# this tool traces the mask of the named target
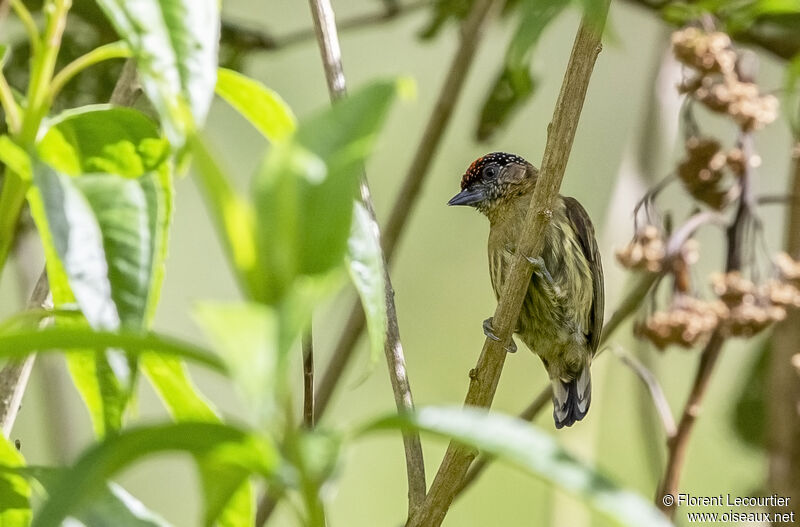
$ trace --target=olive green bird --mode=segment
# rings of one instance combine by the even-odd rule
[[[557,429],[572,425],[587,414],[591,400],[591,361],[599,343],[603,324],[604,290],[602,266],[592,223],[585,210],[575,198],[558,196],[553,208],[552,218],[545,232],[545,242],[540,258],[527,258],[534,268],[515,332],[531,351],[538,355],[546,368],[553,387],[553,415]],[[465,205],[474,207],[490,220],[488,247],[490,277],[495,294],[499,299],[505,278],[509,272],[537,180],[539,171],[524,159],[512,154],[496,152],[481,157],[471,164],[461,180],[461,192],[449,201],[448,205]],[[486,336],[496,340],[490,317],[483,325]],[[513,339],[509,351],[517,351]]]

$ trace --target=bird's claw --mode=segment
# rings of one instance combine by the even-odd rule
[[[485,336],[494,341],[498,341],[501,339],[494,334],[492,325],[493,317],[490,317],[483,321],[482,328]]]
[[[492,324],[493,316],[483,321],[483,330],[486,337],[494,341],[500,341],[500,338],[496,336],[493,329]],[[508,346],[505,347],[505,350],[509,353],[514,353],[517,351],[517,347],[512,337],[511,339],[510,337]]]
[[[555,287],[555,281],[550,273],[547,268],[544,260],[541,256],[537,257],[529,257],[525,256],[526,260],[531,264],[536,274],[542,277],[547,281],[550,286]]]

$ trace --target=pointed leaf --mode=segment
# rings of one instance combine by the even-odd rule
[[[137,61],[137,72],[144,91],[160,116],[170,141],[177,147],[182,145],[186,134],[194,127],[203,125],[210,105],[216,80],[217,58],[220,25],[219,0],[97,0],[122,39],[128,43]]]
[[[497,457],[534,475],[557,485],[581,498],[590,506],[605,514],[622,525],[637,527],[646,525],[652,527],[668,527],[672,523],[645,498],[617,486],[600,473],[571,456],[554,438],[526,422],[513,417],[492,413],[477,408],[427,407],[413,413],[389,416],[370,425],[367,430],[391,428],[411,428],[449,438]]]
[[[356,201],[351,232],[348,242],[347,263],[351,279],[360,297],[366,318],[373,359],[375,359],[383,352],[387,326],[386,297],[383,254],[378,237],[378,228],[365,207],[361,202]]]
[[[296,127],[296,120],[290,108],[279,95],[262,84],[239,73],[225,68],[219,68],[216,87],[216,93],[240,113],[267,139],[272,142],[283,140],[292,134]]]
[[[11,527],[24,527],[30,524],[31,518],[30,498],[31,490],[28,481],[21,475],[9,471],[0,473],[0,525]],[[0,466],[11,467],[23,467],[25,463],[24,459],[14,446],[4,437],[0,437]]]
[[[352,218],[352,204],[364,160],[370,152],[376,136],[400,85],[396,82],[379,82],[370,85],[302,123],[291,140],[273,145],[264,162],[254,184],[254,199],[258,216],[257,231],[259,261],[266,289],[262,301],[276,303],[283,299],[296,276],[322,274],[340,265],[346,249]]]
[[[93,500],[104,488],[107,480],[134,463],[154,454],[166,452],[186,452],[193,456],[200,468],[206,464],[241,468],[245,474],[255,473],[267,477],[271,476],[277,467],[278,455],[273,445],[262,438],[257,438],[229,425],[209,423],[179,423],[130,429],[108,438],[86,451],[69,470],[65,471],[52,488],[49,499],[45,502],[34,520],[34,527],[57,527],[71,514]]]

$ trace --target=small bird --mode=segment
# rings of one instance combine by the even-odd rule
[[[598,346],[603,324],[604,294],[602,266],[592,223],[586,211],[575,198],[558,196],[552,211],[552,218],[545,232],[545,241],[541,256],[527,259],[534,268],[515,332],[528,347],[541,358],[553,386],[553,415],[556,428],[573,425],[587,414],[591,399],[591,360]],[[447,204],[473,206],[490,220],[488,244],[490,278],[495,295],[499,298],[505,278],[510,271],[518,237],[522,231],[538,176],[538,170],[520,156],[496,151],[479,158],[470,165],[461,181],[461,191]],[[490,318],[483,322],[484,334],[497,341]],[[513,353],[517,349],[512,339],[508,351]]]

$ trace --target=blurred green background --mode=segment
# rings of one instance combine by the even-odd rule
[[[539,165],[546,131],[580,15],[573,8],[547,29],[536,53],[535,68],[541,81],[536,95],[488,145],[473,140],[478,110],[503,58],[513,23],[507,20],[492,25],[480,47],[461,100],[403,238],[392,271],[401,333],[416,405],[460,404],[466,391],[469,372],[484,341],[480,323],[495,310],[486,263],[487,221],[472,210],[446,208],[467,165],[481,154],[498,149],[516,153]],[[667,174],[681,155],[677,138],[678,99],[671,87],[680,80],[681,70],[672,64],[661,70],[659,96],[653,90],[670,31],[652,14],[623,2],[613,2],[605,48],[597,64],[561,192],[582,201],[597,226],[606,275],[606,314],[611,315],[628,278],[612,256],[632,235],[631,209],[644,190],[642,179],[652,182]],[[366,168],[379,217],[385,218],[413,155],[457,44],[457,26],[450,24],[436,40],[422,42],[417,36],[428,15],[420,10],[391,22],[340,34],[347,82],[354,87],[377,77],[405,75],[417,80],[417,99],[397,104]],[[594,403],[587,420],[556,434],[572,453],[603,468],[616,482],[652,497],[663,465],[664,435],[653,418],[652,405],[643,384],[610,352],[594,364]],[[691,444],[681,489],[699,495],[759,493],[767,475],[764,455],[741,442],[731,429],[734,406],[746,383],[760,340],[728,342]],[[158,330],[196,341],[201,338],[190,311],[202,299],[236,299],[237,291],[191,176],[177,182],[176,212],[163,296],[154,327]],[[455,504],[445,522],[445,526],[561,526],[606,525],[571,498],[516,470],[497,463]],[[406,510],[405,469],[400,435],[388,433],[355,443],[344,456],[338,484],[331,489],[330,525],[346,527],[400,525]],[[88,417],[57,356],[47,356],[36,369],[14,433],[30,465],[69,460],[91,440]],[[250,54],[243,71],[279,92],[300,117],[329,103],[316,43],[310,38],[283,50]],[[162,455],[125,473],[121,482],[144,503],[178,526],[199,525],[199,489],[188,460]],[[320,426],[347,426],[395,409],[383,361],[372,364],[364,341]],[[267,146],[258,133],[225,105],[214,104],[207,131],[215,150],[244,189]],[[296,0],[225,0],[224,16],[280,35],[311,26],[307,3]],[[547,381],[539,360],[524,350],[508,359],[493,409],[513,414],[525,407]],[[756,136],[763,162],[757,181],[759,195],[784,192],[788,171],[790,138],[785,121],[778,121]],[[682,406],[698,361],[696,351],[642,349],[641,354],[657,374],[676,413]],[[345,291],[315,316],[315,338],[320,370],[334,344],[354,295]],[[700,233],[701,259],[694,276],[701,283],[724,262],[720,230]],[[239,399],[221,378],[195,372],[200,387],[227,415],[240,416]],[[144,382],[134,421],[152,421],[167,418],[154,394]],[[758,81],[766,92],[779,89],[783,66],[762,53]],[[772,206],[762,210],[770,249],[779,250],[782,230],[782,207]],[[648,156],[649,173],[638,175],[636,157],[641,137],[655,130],[666,135]],[[20,276],[7,271],[2,282],[3,313],[12,313],[18,304]],[[335,0],[339,20],[381,7],[375,0]],[[447,444],[423,437],[430,482]],[[676,185],[661,198],[662,207],[684,215],[688,201]],[[619,331],[611,344],[638,351],[628,326]],[[710,129],[732,140],[732,131],[718,119],[702,119]],[[295,525],[294,516],[281,508],[271,525]],[[555,434],[549,406],[535,423]],[[645,118],[652,105],[663,105],[663,116]],[[40,263],[23,263],[21,273],[39,272]]]

